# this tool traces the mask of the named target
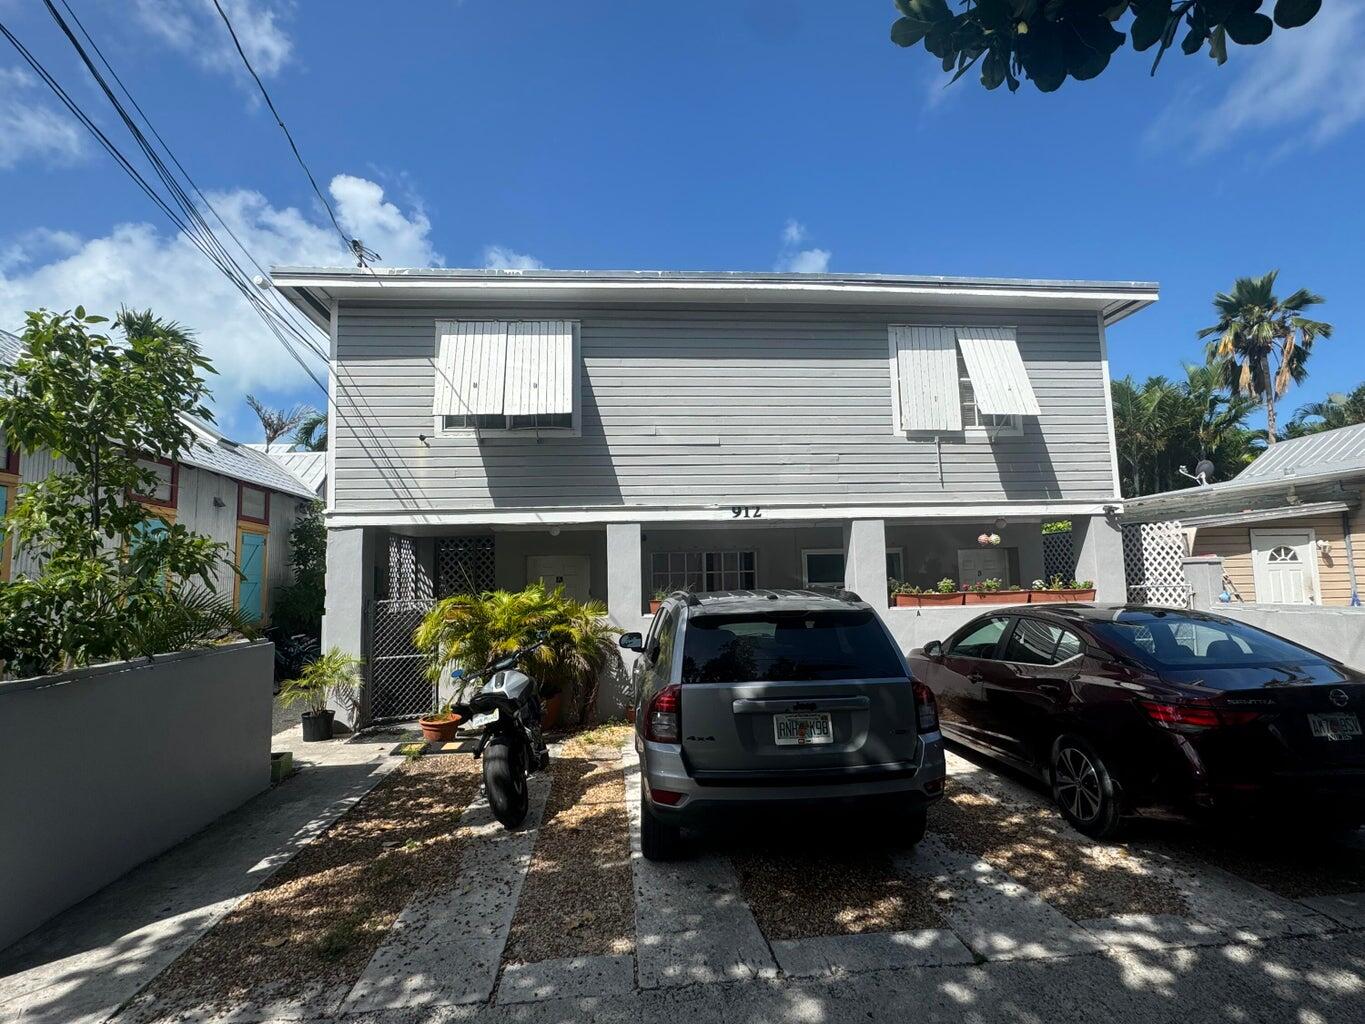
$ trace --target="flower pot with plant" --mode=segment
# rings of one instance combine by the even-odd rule
[[[462,719],[452,711],[452,702],[438,703],[431,714],[420,717],[418,722],[424,741],[435,743],[453,742]]]
[[[363,663],[336,647],[332,647],[304,667],[297,678],[284,681],[277,699],[284,706],[301,706],[305,708],[302,717],[303,739],[307,742],[330,740],[332,736],[335,713],[328,705],[333,701],[349,709],[354,709],[360,685],[359,670]]]
[[[979,582],[968,587],[965,600],[967,604],[1007,604],[1027,602],[1027,593],[1018,588],[1006,589],[1000,580],[991,578]]]
[[[1088,580],[1080,581],[1072,580],[1064,586],[1071,601],[1093,601],[1096,596],[1096,590],[1092,581]]]
[[[667,591],[661,589],[655,591],[649,603],[649,608],[650,614],[657,613],[660,608],[662,603],[667,598]]]
[[[918,601],[921,606],[946,606],[963,604],[965,595],[953,579],[945,577],[938,582],[932,590],[926,590],[917,595]]]
[[[916,606],[920,603],[919,599],[922,592],[919,587],[899,581],[894,581],[891,590],[891,595],[893,606],[898,607],[905,607]]]

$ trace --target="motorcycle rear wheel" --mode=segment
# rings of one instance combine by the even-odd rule
[[[511,829],[519,827],[525,820],[529,807],[529,796],[525,766],[525,759],[519,746],[505,736],[495,736],[489,741],[482,755],[484,785],[491,808],[496,819],[505,827]]]

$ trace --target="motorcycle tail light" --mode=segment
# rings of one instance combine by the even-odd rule
[[[680,738],[681,687],[677,684],[671,684],[656,693],[648,703],[646,718],[646,739],[653,742],[678,743]]]
[[[939,728],[939,720],[935,695],[926,684],[917,680],[912,683],[912,690],[917,712],[917,725],[919,734],[937,732]]]

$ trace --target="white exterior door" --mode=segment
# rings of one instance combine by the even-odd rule
[[[541,580],[547,589],[552,590],[562,585],[567,596],[579,602],[589,601],[590,561],[587,556],[567,555],[563,556],[527,556],[527,582]]]
[[[1278,531],[1251,530],[1254,579],[1257,602],[1275,604],[1320,604],[1318,594],[1314,536],[1312,530]]]
[[[968,585],[990,579],[997,579],[1003,584],[1008,584],[1008,557],[1006,551],[997,547],[984,547],[973,549],[960,549],[958,553],[959,573],[960,583]]]

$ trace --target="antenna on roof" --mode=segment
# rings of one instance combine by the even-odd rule
[[[376,252],[368,248],[358,239],[352,238],[349,242],[349,247],[352,254],[356,259],[358,268],[365,269],[368,263],[381,261],[382,257]]]

